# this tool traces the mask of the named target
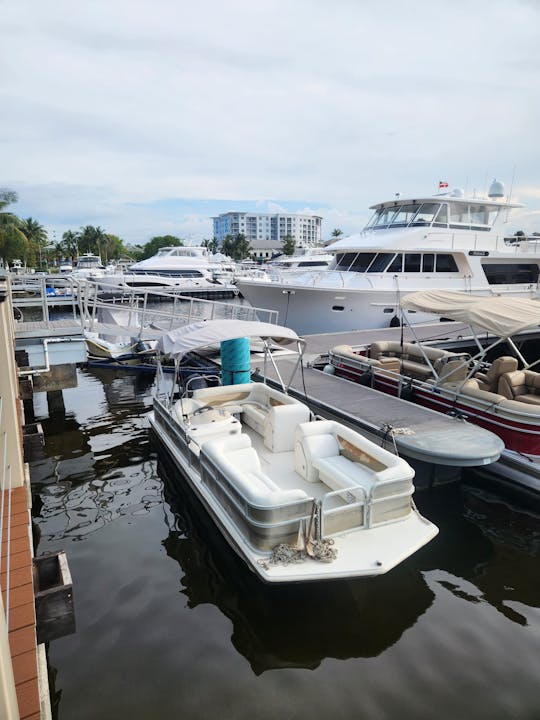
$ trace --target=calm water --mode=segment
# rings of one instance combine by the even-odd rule
[[[64,391],[65,413],[50,416],[45,395],[35,395],[35,413],[46,431],[46,458],[32,464],[35,522],[40,534],[37,552],[66,549],[73,578],[77,633],[49,644],[49,665],[57,719],[219,719],[330,718],[424,720],[540,718],[540,628],[539,517],[518,504],[505,502],[495,491],[466,484],[416,495],[420,510],[441,527],[438,538],[391,573],[380,578],[287,588],[264,587],[245,569],[190,496],[175,491],[175,471],[160,462],[149,437],[146,416],[151,406],[153,376],[81,369],[78,388]]]

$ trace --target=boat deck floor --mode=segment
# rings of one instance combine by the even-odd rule
[[[308,496],[318,499],[322,498],[326,493],[330,492],[330,488],[320,481],[310,482],[301,477],[294,469],[294,451],[274,453],[265,446],[261,436],[251,428],[243,424],[242,431],[250,436],[253,448],[257,451],[261,464],[261,470],[277,484],[282,490],[299,489],[305,491]]]

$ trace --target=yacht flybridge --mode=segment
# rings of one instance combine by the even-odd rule
[[[335,256],[332,264],[326,272],[301,272],[282,274],[276,279],[244,279],[237,282],[241,293],[254,305],[279,311],[279,322],[302,334],[388,327],[399,322],[400,301],[407,293],[433,289],[461,291],[483,295],[510,295],[528,298],[537,297],[539,288],[540,237],[505,237],[504,229],[510,210],[522,206],[504,199],[503,183],[493,181],[487,198],[467,197],[459,189],[438,195],[386,201],[373,206],[374,215],[361,233],[339,240],[326,249]],[[426,312],[410,309],[406,315],[413,324],[435,319]]]

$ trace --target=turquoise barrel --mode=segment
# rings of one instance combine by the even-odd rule
[[[221,342],[221,351],[222,381],[223,385],[231,385],[245,383],[249,383],[251,378],[250,367],[250,342],[249,338],[238,338]]]

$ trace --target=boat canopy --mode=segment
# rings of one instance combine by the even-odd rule
[[[246,337],[269,339],[278,344],[284,345],[301,340],[292,329],[273,324],[255,321],[230,320],[213,320],[201,321],[184,326],[171,331],[160,338],[158,344],[159,351],[166,355],[174,356],[179,358],[189,352],[224,341]]]
[[[540,300],[512,297],[490,296],[477,296],[464,293],[445,291],[422,291],[406,295],[401,302],[401,308],[429,313],[477,327],[494,334],[501,338],[508,338],[522,331],[540,326]]]

